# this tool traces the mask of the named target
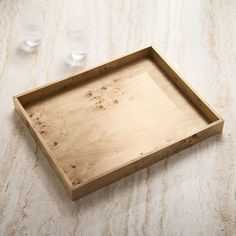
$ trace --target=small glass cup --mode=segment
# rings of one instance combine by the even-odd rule
[[[23,0],[25,1],[21,1],[20,10],[19,8],[20,22],[22,27],[23,41],[22,48],[26,51],[31,52],[35,51],[40,44],[41,43],[43,22],[42,11],[42,10],[41,6],[35,1],[31,0]]]
[[[84,16],[80,15],[73,15],[68,17],[66,25],[67,37],[66,42],[67,40],[67,46],[66,44],[67,51],[66,56],[66,60],[69,65],[73,67],[78,67],[82,68],[84,67],[86,63],[86,59],[87,37],[87,32],[86,25],[87,27],[86,21]]]

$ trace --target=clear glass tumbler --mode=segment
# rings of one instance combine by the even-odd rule
[[[20,6],[19,5],[20,20],[22,28],[23,40],[23,45],[22,45],[24,50],[31,52],[33,51],[40,45],[42,36],[42,31],[43,23],[42,10],[41,6],[36,2],[38,1],[30,0],[22,0]]]
[[[67,43],[66,48],[67,46],[67,51],[66,60],[69,65],[73,67],[79,67],[83,68],[85,66],[86,60],[87,37],[86,20],[82,15],[73,15],[68,17],[66,25],[67,37]]]

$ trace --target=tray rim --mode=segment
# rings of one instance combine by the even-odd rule
[[[13,97],[13,100],[15,107],[25,124],[30,130],[33,136],[52,166],[56,171],[72,200],[75,200],[95,190],[148,166],[177,152],[216,134],[222,132],[224,121],[210,106],[180,75],[160,53],[151,46],[149,46],[142,49],[129,53],[83,71],[77,74],[57,80],[19,94]],[[58,163],[58,161],[54,157],[48,145],[33,123],[23,106],[27,103],[27,98],[24,102],[24,96],[29,96],[35,93],[39,93],[44,90],[53,86],[58,86],[55,90],[49,91],[45,96],[58,91],[68,84],[73,86],[73,81],[75,81],[74,85],[79,82],[81,78],[89,79],[85,76],[89,76],[91,72],[98,70],[98,73],[105,73],[119,67],[119,65],[112,67],[108,70],[103,70],[112,64],[121,62],[120,66],[128,64],[126,61],[123,65],[121,61],[133,56],[134,57],[133,61],[146,56],[153,59],[161,68],[181,91],[181,94],[184,94],[208,119],[210,123],[190,136],[173,141],[161,148],[152,150],[127,162],[115,167],[77,185],[73,185]],[[120,176],[112,176],[110,181],[103,179],[112,175],[118,175],[115,173],[123,169],[128,169],[128,171]],[[139,164],[150,156],[151,159],[151,163],[143,164]],[[161,151],[167,152],[168,153],[160,154],[161,158],[152,157],[156,155],[158,156]],[[170,150],[172,146],[177,150],[168,152],[168,147]],[[132,170],[132,165],[138,165]],[[190,140],[191,142],[186,142],[186,140]],[[131,165],[131,169],[127,168]],[[89,78],[95,77],[93,75]],[[136,59],[135,56],[139,55]],[[61,82],[63,86],[60,86]],[[36,99],[35,97],[32,101]]]

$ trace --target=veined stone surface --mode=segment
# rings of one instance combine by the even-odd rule
[[[101,189],[75,202],[71,201],[55,173],[14,110],[12,96],[40,85],[69,76],[79,71],[72,69],[65,64],[63,55],[66,44],[66,35],[65,24],[67,15],[71,12],[70,1],[42,0],[44,29],[42,43],[37,53],[30,54],[23,52],[19,47],[21,40],[21,28],[18,15],[18,9],[21,3],[16,0],[0,0],[0,162],[0,235],[135,235],[192,235],[236,235],[236,0],[215,1],[199,0],[173,0],[169,1],[135,0],[97,1],[88,0],[83,4],[79,1],[74,2],[73,8],[85,12],[88,20],[87,50],[88,56],[86,68],[88,68],[149,45],[160,51],[170,63],[205,100],[226,120],[223,134],[211,138],[108,186]]]

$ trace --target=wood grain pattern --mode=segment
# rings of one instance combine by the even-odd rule
[[[222,131],[224,121],[207,105],[201,99],[165,61],[151,46],[141,50],[111,61],[68,78],[13,97],[15,107],[30,130],[61,179],[73,201],[99,188],[146,167],[155,162]]]
[[[172,158],[165,160],[85,197],[75,202],[71,202],[62,186],[29,133],[23,126],[18,116],[13,113],[12,96],[19,93],[54,80],[68,76],[76,72],[64,64],[63,53],[65,32],[64,31],[65,18],[69,11],[68,1],[42,1],[45,27],[43,40],[39,51],[34,54],[25,54],[19,50],[20,28],[17,13],[18,1],[1,0],[0,5],[0,99],[1,103],[0,122],[1,133],[0,140],[0,235],[155,235],[235,235],[236,223],[236,165],[235,161],[236,147],[235,141],[236,119],[236,79],[236,41],[235,20],[236,4],[234,0],[220,1],[157,1],[147,0],[87,1],[84,7],[89,16],[88,61],[86,66],[90,67],[147,45],[155,45],[169,61],[210,105],[215,108],[226,121],[223,136],[212,138],[179,153]]]

